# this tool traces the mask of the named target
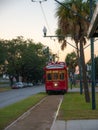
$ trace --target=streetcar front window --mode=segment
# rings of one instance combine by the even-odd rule
[[[59,78],[59,74],[58,70],[54,70],[53,73],[53,80],[58,80]]]
[[[61,70],[57,71],[59,70],[55,70],[51,71],[47,71],[46,74],[46,80],[50,81],[53,80],[57,80],[55,81],[60,80],[65,80],[65,71]]]
[[[54,73],[54,80],[57,80],[58,78],[58,73]]]

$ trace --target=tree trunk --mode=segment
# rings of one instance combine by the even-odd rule
[[[76,43],[75,41],[76,45],[77,50],[76,48],[78,60],[79,69],[80,77],[80,94],[84,93],[83,92],[82,81],[82,71],[81,62],[80,51],[78,45],[77,41]]]
[[[81,61],[82,65],[83,77],[83,84],[85,97],[86,102],[90,102],[90,97],[88,85],[86,73],[86,69],[85,62],[84,52],[82,38],[80,41],[80,55],[81,59],[82,63]]]

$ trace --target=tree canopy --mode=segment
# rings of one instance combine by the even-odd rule
[[[84,90],[86,102],[90,102],[90,98],[88,86],[86,72],[85,59],[83,45],[85,45],[87,41],[87,32],[90,22],[90,2],[89,0],[83,1],[85,0],[64,0],[61,4],[57,4],[56,17],[57,15],[58,23],[58,27],[55,34],[64,36],[61,38],[60,36],[59,40],[60,40],[62,44],[60,45],[63,51],[66,46],[67,43],[65,38],[70,36],[74,41],[77,49],[76,48],[78,58],[78,62],[79,61],[81,57],[81,64],[80,64],[82,68],[83,73],[83,80]],[[93,1],[92,6],[94,9],[95,5],[95,1]]]
[[[19,80],[19,76],[22,76],[22,80],[25,81],[42,80],[43,76],[43,68],[46,64],[48,58],[46,54],[43,53],[43,51],[45,47],[42,43],[34,43],[32,39],[28,39],[26,40],[21,36],[15,39],[9,40],[0,40],[0,72],[2,73],[6,73],[10,75],[8,76],[12,76],[15,77],[17,81]]]

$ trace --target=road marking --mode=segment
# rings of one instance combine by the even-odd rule
[[[58,108],[55,115],[52,125],[50,130],[53,130],[55,123],[56,120],[60,109],[61,104],[63,100],[63,95],[60,100],[60,102],[58,106]]]

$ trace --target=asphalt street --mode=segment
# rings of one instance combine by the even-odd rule
[[[18,89],[13,89],[9,91],[1,92],[0,95],[0,108],[2,108],[12,104],[26,98],[30,96],[40,92],[44,92],[45,90],[44,85],[40,85],[36,86],[30,87]]]

